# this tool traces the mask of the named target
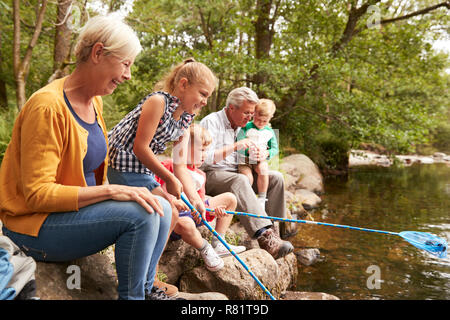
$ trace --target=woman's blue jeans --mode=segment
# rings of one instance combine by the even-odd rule
[[[30,236],[13,232],[3,227],[3,233],[10,238],[26,253],[38,261],[67,261],[87,256],[98,252],[115,243],[115,259],[118,278],[118,291],[119,299],[145,299],[145,293],[150,292],[155,276],[157,263],[164,249],[168,235],[171,219],[172,210],[169,202],[161,197],[157,197],[164,210],[164,216],[160,217],[157,213],[150,214],[136,202],[123,202],[110,200],[101,202],[82,208],[76,212],[69,212],[53,213],[48,216],[41,228],[37,237]]]

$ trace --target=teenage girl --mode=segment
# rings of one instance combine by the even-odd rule
[[[135,108],[129,113],[108,133],[110,162],[107,175],[110,183],[146,187],[154,194],[166,198],[171,204],[174,210],[169,235],[178,220],[177,211],[184,211],[190,209],[180,200],[183,191],[189,200],[204,218],[206,212],[204,203],[193,186],[191,176],[186,166],[189,135],[189,127],[195,115],[207,104],[207,100],[215,89],[217,83],[217,79],[211,70],[205,65],[190,58],[173,68],[155,87],[155,91],[143,98]],[[173,152],[174,172],[172,173],[160,163],[156,155],[164,152],[169,141],[174,141]],[[177,200],[172,200],[168,197],[155,179],[155,174],[165,182],[167,192],[174,196]]]
[[[207,100],[215,88],[217,79],[210,69],[203,64],[191,58],[173,68],[162,81],[155,86],[155,92],[148,95],[108,133],[110,161],[108,171],[109,182],[116,183],[122,182],[128,185],[147,186],[151,191],[160,192],[154,189],[160,186],[155,179],[155,174],[165,181],[167,192],[179,199],[183,190],[191,202],[201,214],[205,213],[204,205],[191,183],[190,175],[187,171],[185,158],[187,154],[187,144],[189,137],[189,133],[187,129],[200,109],[207,104]],[[172,173],[161,164],[156,155],[165,151],[166,145],[169,141],[174,141],[174,173]],[[180,202],[175,205],[187,208]]]

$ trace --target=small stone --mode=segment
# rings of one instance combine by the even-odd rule
[[[309,266],[320,260],[320,252],[317,248],[314,248],[310,249],[302,249],[298,251],[294,252],[297,257],[298,261],[302,264],[306,266]]]

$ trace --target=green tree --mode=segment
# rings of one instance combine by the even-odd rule
[[[278,104],[273,126],[281,129],[281,142],[298,150],[314,156],[316,160],[330,166],[326,147],[335,155],[339,149],[344,153],[362,141],[382,144],[394,152],[412,151],[417,144],[426,143],[431,131],[439,124],[437,120],[448,107],[448,91],[441,71],[448,66],[448,57],[436,54],[428,42],[439,35],[437,30],[448,22],[448,2],[417,1],[413,5],[403,1],[273,1],[265,0],[249,1],[162,1],[136,1],[129,20],[141,33],[145,49],[137,63],[138,78],[116,100],[125,103],[131,91],[135,103],[142,95],[142,90],[149,91],[158,78],[172,65],[189,56],[193,56],[211,67],[220,79],[217,91],[203,114],[216,110],[222,106],[228,92],[236,86],[245,85],[253,88],[260,96],[273,99]]]

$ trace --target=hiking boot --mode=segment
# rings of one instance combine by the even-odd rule
[[[173,285],[163,282],[157,279],[156,278],[152,286],[156,287],[155,286],[164,291],[167,296],[172,297],[177,297],[179,291],[177,287]]]
[[[223,268],[224,264],[223,260],[221,259],[209,243],[208,243],[204,249],[200,252],[203,259],[205,263],[206,268],[210,271],[217,271]]]
[[[168,296],[165,292],[165,291],[155,286],[153,286],[150,293],[145,295],[145,300],[185,300],[187,299],[172,297]]]
[[[219,257],[223,257],[231,255],[231,253],[220,241],[214,248],[215,252],[217,253]],[[245,246],[235,246],[227,243],[230,248],[237,254],[241,253],[247,250]]]
[[[288,254],[294,250],[293,246],[290,242],[281,240],[281,239],[275,232],[272,228],[268,228],[257,238],[260,248],[261,248],[267,251],[276,259],[280,258]]]

